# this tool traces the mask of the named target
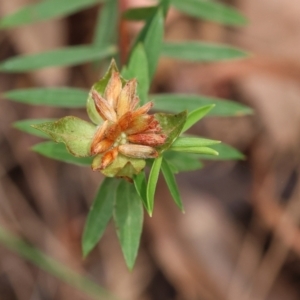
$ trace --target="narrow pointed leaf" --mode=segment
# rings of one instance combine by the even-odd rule
[[[134,47],[140,43],[143,43],[146,53],[148,61],[149,73],[149,79],[151,80],[155,72],[157,66],[161,51],[164,31],[164,18],[163,14],[162,9],[158,8],[156,12],[147,22],[140,33],[135,43]]]
[[[160,4],[160,8],[161,7],[165,18],[166,18],[170,5],[171,1],[169,0],[161,0],[159,6]]]
[[[108,223],[111,218],[113,213],[113,209],[116,202],[116,192],[117,188],[120,183],[119,179],[113,178],[105,178],[101,185],[101,186],[92,205],[86,221],[83,235],[82,240],[82,249],[84,257],[86,257],[99,241],[101,238]]]
[[[184,126],[182,130],[183,133],[199,121],[206,115],[210,112],[209,111],[215,107],[215,105],[206,105],[208,106],[204,106],[192,111],[188,114],[187,119]]]
[[[148,180],[146,193],[147,197],[147,206],[149,209],[149,215],[152,216],[154,205],[154,199],[156,188],[157,183],[159,175],[161,165],[162,161],[162,156],[159,156],[159,157],[155,159],[152,165],[149,176]]]
[[[147,102],[148,94],[150,84],[149,80],[148,63],[146,53],[143,44],[140,43],[134,48],[132,53],[127,67],[122,69],[122,76],[127,79],[136,78],[138,82],[137,89],[137,93],[140,99],[141,106]]]
[[[13,127],[21,131],[25,132],[29,134],[43,138],[47,138],[48,140],[49,136],[48,135],[32,127],[32,125],[41,124],[47,122],[52,122],[57,121],[54,119],[28,119],[19,121],[13,123]]]
[[[53,18],[63,17],[72,14],[101,2],[104,2],[104,0],[74,0],[70,1],[52,0],[44,0],[34,4],[28,5],[21,8],[15,12],[9,15],[3,17],[0,21],[0,29],[16,27],[22,25],[35,23],[40,21],[44,21]]]
[[[200,42],[181,41],[179,42],[164,42],[162,49],[162,55],[168,57],[176,59],[197,62],[208,62],[228,60],[245,58],[245,57],[249,56],[248,53],[236,48],[227,45],[215,44]]]
[[[149,209],[147,199],[146,188],[147,190],[147,183],[146,176],[144,171],[142,171],[133,178],[135,187],[137,192],[139,195],[144,205],[144,206],[148,213],[150,212]]]
[[[118,236],[126,263],[127,267],[132,270],[136,259],[140,242],[141,235],[143,223],[143,209],[141,201],[139,196],[135,188],[130,182],[122,181],[119,185],[117,189],[116,202],[113,216],[116,226]]]
[[[193,17],[200,18],[205,20],[217,22],[225,25],[240,26],[246,25],[247,21],[245,17],[242,14],[232,7],[215,1],[199,0],[171,0],[171,4],[175,6],[175,8]]]
[[[45,122],[47,123],[33,125],[33,127],[47,134],[56,142],[63,142],[67,147],[71,154],[78,157],[83,157],[90,156],[90,147],[96,128],[97,127],[92,124],[76,117],[69,116],[58,120],[54,122]]]
[[[0,63],[0,72],[26,72],[44,68],[48,67],[61,66],[71,66],[102,59],[114,55],[116,52],[116,48],[113,46],[109,46],[101,48],[100,49],[92,46],[72,46],[41,53],[31,55],[27,55],[10,58]]]
[[[171,163],[175,170],[177,168],[178,172],[187,171],[193,171],[193,162],[194,160],[195,171],[197,162],[199,159],[204,160],[242,160],[246,158],[241,152],[234,148],[224,143],[219,143],[221,144],[210,145],[209,152],[213,149],[213,153],[209,153],[207,154],[203,153],[203,148],[204,147],[200,148],[200,152],[194,153],[179,152],[167,151],[163,154],[165,159],[170,163]],[[216,156],[214,151],[219,152]],[[204,148],[205,152],[207,149]]]
[[[194,137],[180,137],[176,139],[172,145],[171,148],[173,151],[175,148],[179,148],[198,147],[204,147],[213,145],[221,143],[219,142],[221,141],[212,140],[204,138]]]
[[[96,47],[102,47],[111,45],[115,43],[117,39],[117,34],[118,12],[118,0],[108,0],[104,4],[99,11],[93,43]]]
[[[46,157],[60,161],[80,166],[90,166],[92,163],[92,158],[90,157],[79,158],[72,155],[68,152],[65,145],[60,143],[56,143],[51,141],[47,141],[47,142],[40,143],[32,147],[32,150]]]
[[[181,211],[184,212],[184,210],[181,198],[177,185],[174,174],[169,166],[168,162],[164,159],[163,158],[161,167],[162,171],[164,177],[170,192],[172,196],[174,201]]]
[[[187,112],[185,111],[175,115],[171,114],[159,113],[155,114],[155,118],[159,121],[160,125],[162,128],[162,132],[165,134],[167,138],[165,142],[162,146],[156,148],[160,153],[168,149],[180,134],[184,125],[186,121],[187,116]]]
[[[219,153],[215,150],[209,147],[187,147],[181,146],[183,147],[178,147],[170,148],[171,151],[175,151],[184,152],[207,155],[219,155]]]
[[[78,108],[85,107],[86,103],[86,99],[88,94],[88,90],[73,88],[31,88],[27,89],[19,89],[8,91],[3,94],[3,98],[4,98],[18,102],[33,105],[40,105],[60,107],[73,108]]]
[[[163,155],[164,159],[168,162],[169,166],[172,170],[172,172],[176,174],[180,172],[192,171],[197,170],[203,168],[203,164],[199,161],[199,156],[198,154],[170,151],[166,151]]]
[[[157,10],[157,6],[149,6],[145,7],[141,7],[129,9],[124,12],[122,16],[125,19],[133,21],[141,21],[146,20],[154,15]]]
[[[14,252],[22,258],[30,262],[42,270],[46,272],[52,276],[76,289],[88,296],[83,298],[99,300],[105,299],[106,300],[117,300],[118,298],[114,297],[110,292],[104,289],[96,283],[89,278],[89,277],[79,273],[63,264],[61,261],[56,260],[50,256],[45,254],[40,250],[24,241],[8,230],[1,226],[0,229],[0,244],[10,250]]]
[[[210,97],[194,95],[182,94],[157,94],[155,95],[151,95],[150,99],[154,101],[154,106],[156,110],[160,111],[164,111],[178,113],[184,110],[191,111],[195,110],[202,106],[216,104],[215,108],[208,113],[208,116],[225,116],[223,117],[232,116],[239,116],[248,115],[253,113],[252,109],[244,105],[228,100]]]
[[[213,145],[210,147],[219,153],[219,155],[218,156],[202,155],[201,156],[202,159],[215,160],[241,160],[245,159],[245,156],[241,152],[234,148],[226,144],[222,143],[221,144]]]

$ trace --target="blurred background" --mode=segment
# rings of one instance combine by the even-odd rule
[[[82,260],[80,243],[84,222],[98,186],[103,179],[102,175],[91,170],[50,160],[28,150],[40,139],[15,130],[11,124],[18,120],[28,118],[57,118],[72,114],[86,119],[85,111],[23,105],[1,99],[0,120],[0,223],[20,237],[78,273],[86,276],[114,294],[119,300],[300,300],[300,232],[298,226],[300,219],[300,187],[298,179],[300,135],[300,2],[296,0],[229,0],[223,2],[233,5],[249,19],[249,25],[237,29],[191,18],[174,10],[170,11],[166,24],[165,40],[201,40],[234,45],[252,53],[248,59],[209,64],[180,62],[162,58],[150,92],[192,93],[231,99],[254,108],[254,115],[228,118],[204,118],[191,132],[210,138],[218,139],[235,147],[248,157],[244,161],[206,162],[203,170],[181,174],[177,177],[186,212],[182,215],[172,202],[164,182],[159,182],[153,218],[146,217],[140,250],[135,268],[131,273],[126,268],[113,226],[109,226],[101,242],[87,259]],[[98,10],[91,8],[59,20],[50,21],[0,32],[0,61],[16,55],[40,52],[64,46],[90,43],[93,35]],[[92,299],[84,293],[47,273],[9,250],[2,244],[0,248],[0,300],[37,300],[44,299],[67,300]],[[98,78],[90,64],[68,68],[52,68],[25,74],[0,74],[0,93],[17,88],[67,86],[89,88]],[[7,15],[34,0],[0,0],[0,17]],[[140,23],[128,23],[129,36],[134,37],[141,27]],[[133,7],[153,3],[145,0],[128,0],[128,5]]]

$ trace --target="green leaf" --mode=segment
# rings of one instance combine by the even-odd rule
[[[143,171],[133,177],[135,187],[137,192],[142,200],[143,204],[149,214],[149,209],[147,199],[147,185],[146,176],[144,171]]]
[[[194,17],[203,19],[205,20],[217,22],[226,25],[241,26],[246,25],[247,21],[245,17],[239,12],[234,8],[224,4],[213,1],[201,0],[184,0],[186,1],[178,0],[171,0],[171,4],[175,6],[175,8],[185,13]]]
[[[214,157],[207,155],[201,155],[202,160],[203,159],[214,160],[241,160],[245,159],[245,157],[241,152],[234,148],[226,144],[222,143],[217,145],[212,145],[211,148],[212,148],[219,153],[219,155]]]
[[[83,157],[90,156],[90,148],[92,140],[96,130],[96,126],[90,123],[73,116],[69,116],[58,120],[54,122],[45,122],[47,123],[33,125],[33,127],[47,134],[56,142],[62,142],[66,144],[68,150],[75,156],[79,157]]]
[[[94,46],[102,48],[105,46],[108,46],[115,43],[117,39],[117,35],[118,11],[118,0],[110,0],[106,1],[99,11],[93,42]]]
[[[199,161],[199,156],[198,154],[179,152],[167,151],[163,153],[163,155],[164,159],[168,162],[169,166],[175,174],[181,172],[192,171],[197,170],[203,168],[203,164]]]
[[[118,299],[110,293],[94,282],[87,276],[80,274],[66,266],[60,261],[58,261],[47,255],[38,249],[30,245],[1,226],[0,229],[0,244],[10,250],[14,252],[21,257],[32,263],[42,270],[43,270],[61,281],[82,292],[88,297],[83,297],[85,298],[101,300],[103,299],[108,300],[114,300]]]
[[[252,109],[244,105],[231,101],[217,98],[202,96],[182,94],[157,94],[150,97],[154,102],[156,110],[160,110],[164,111],[177,113],[186,110],[191,111],[197,109],[201,106],[216,104],[215,108],[209,112],[208,116],[241,116],[250,114],[253,112]]]
[[[113,46],[109,46],[101,48],[97,48],[92,46],[72,46],[41,53],[30,55],[21,56],[10,58],[1,63],[0,64],[0,72],[26,72],[44,68],[48,67],[61,66],[71,66],[93,61],[101,59],[112,56],[116,53],[116,48]]]
[[[163,158],[161,167],[162,171],[164,177],[170,192],[176,204],[183,213],[184,211],[183,205],[181,199],[181,198],[177,185],[174,174],[169,166],[168,162],[164,159]]]
[[[162,9],[165,19],[169,10],[170,4],[170,0],[161,0],[159,5]]]
[[[171,151],[176,151],[183,152],[194,153],[210,155],[219,155],[219,153],[215,150],[209,147],[173,147],[175,148],[170,148]]]
[[[40,154],[49,158],[64,162],[81,166],[90,166],[92,163],[92,158],[90,157],[79,158],[72,155],[68,152],[65,145],[60,143],[59,144],[51,141],[46,142],[40,143],[32,147],[32,150]]]
[[[239,49],[226,45],[206,43],[202,42],[181,41],[179,42],[164,42],[162,49],[162,55],[176,59],[189,61],[196,62],[208,62],[219,61],[244,58],[248,56],[247,53]]]
[[[34,4],[28,5],[23,7],[15,12],[9,15],[3,17],[0,21],[0,29],[16,27],[21,25],[30,24],[38,22],[47,20],[53,18],[63,17],[77,12],[92,6],[100,2],[105,2],[102,0],[74,0],[70,1],[52,0],[45,0]]]
[[[152,168],[151,168],[148,180],[146,192],[147,198],[147,206],[149,209],[149,215],[152,216],[154,205],[154,199],[156,188],[157,183],[159,175],[161,165],[162,161],[162,156],[159,156],[159,157],[155,159],[152,165]]]
[[[47,122],[53,122],[56,120],[54,119],[27,119],[25,120],[18,121],[14,123],[13,122],[13,127],[29,134],[37,136],[43,138],[47,138],[48,140],[49,136],[48,135],[40,131],[39,131],[32,127],[32,125],[41,124]]]
[[[208,114],[211,109],[215,107],[215,105],[208,105],[199,108],[193,111],[188,114],[187,119],[184,126],[182,130],[183,133],[195,124],[200,120],[207,114]]]
[[[118,187],[117,190],[116,202],[113,216],[116,226],[118,236],[126,263],[127,267],[132,270],[136,259],[140,242],[141,235],[143,223],[143,209],[141,201],[139,196],[135,188],[130,182],[122,181]]]
[[[176,172],[190,171],[198,169],[202,167],[201,162],[199,167],[197,167],[197,163],[199,163],[198,159],[209,160],[242,160],[246,158],[241,152],[234,148],[226,144],[222,143],[221,144],[211,145],[209,149],[201,147],[199,152],[195,153],[178,152],[168,151],[164,152],[163,156],[169,163],[174,170],[172,170]],[[210,153],[203,153],[208,151]],[[215,151],[219,154],[217,156]]]
[[[141,7],[129,9],[124,12],[122,16],[125,19],[133,21],[143,21],[148,19],[154,15],[157,10],[157,6],[149,6],[145,7]]]
[[[120,183],[118,179],[105,178],[100,188],[92,205],[85,224],[84,231],[82,239],[82,249],[84,257],[86,257],[99,241],[103,234],[106,227],[112,216],[117,194],[116,192],[117,188]]]
[[[40,105],[60,107],[73,108],[78,108],[85,107],[86,103],[86,99],[88,94],[87,90],[71,88],[32,88],[28,89],[18,89],[9,91],[3,94],[3,98],[4,98],[18,102],[33,105]]]
[[[124,67],[122,71],[122,76],[127,79],[136,78],[138,82],[137,90],[137,94],[139,95],[141,106],[147,102],[149,87],[150,85],[148,71],[148,63],[146,53],[144,48],[142,44],[138,44],[133,50],[127,67]]]
[[[199,147],[205,147],[217,144],[221,143],[219,142],[221,141],[212,140],[204,138],[194,137],[178,137],[174,142],[171,147],[171,149],[175,151],[175,149],[180,148]]]
[[[134,49],[139,43],[143,43],[146,53],[148,61],[149,73],[149,79],[151,80],[155,72],[157,66],[161,51],[164,31],[164,18],[163,14],[162,9],[159,8],[155,14],[148,20],[146,24],[141,31],[135,43]]]
[[[155,117],[159,122],[162,129],[162,133],[164,133],[167,137],[166,141],[165,142],[162,146],[155,148],[160,152],[162,152],[169,148],[176,139],[180,134],[186,121],[187,115],[186,111],[185,111],[175,115],[171,114],[159,113],[155,114]]]

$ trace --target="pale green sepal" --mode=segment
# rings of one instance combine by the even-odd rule
[[[146,164],[145,160],[142,159],[132,158],[127,157],[121,154],[118,154],[117,158],[106,168],[104,170],[100,170],[105,176],[110,177],[125,177],[132,178],[133,176],[137,174],[144,168]],[[95,169],[101,164],[102,154],[98,154],[94,159],[92,164],[92,168]]]
[[[162,133],[166,135],[167,138],[164,144],[156,148],[159,152],[160,153],[164,151],[169,148],[176,139],[177,139],[181,132],[183,128],[186,121],[187,115],[187,113],[188,112],[184,111],[178,114],[173,114],[159,113],[155,114],[155,117],[158,121],[159,122],[162,129]]]
[[[54,122],[48,122],[31,126],[45,133],[51,137],[55,142],[61,142],[65,143],[67,148],[71,154],[77,157],[84,157],[91,156],[90,151],[91,143],[97,127],[91,123],[88,122],[76,117],[71,116],[67,116]]]

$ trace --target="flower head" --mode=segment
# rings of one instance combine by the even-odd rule
[[[154,104],[149,102],[138,108],[139,99],[136,93],[137,83],[136,79],[128,80],[123,87],[122,82],[119,72],[113,71],[106,87],[103,97],[93,88],[91,92],[91,96],[94,102],[97,111],[103,120],[103,123],[98,127],[91,144],[91,155],[99,155],[97,160],[93,165],[93,170],[103,170],[113,163],[120,154],[129,158],[144,159],[157,157],[159,152],[154,148],[165,143],[166,135],[162,134],[160,125],[153,115],[149,115],[148,112]]]
[[[92,87],[87,100],[87,112],[92,123],[73,116],[67,116],[57,120],[34,125],[35,128],[45,133],[56,142],[63,142],[70,154],[76,157],[93,157],[92,164],[92,169],[101,171],[106,177],[123,177],[129,180],[144,169],[147,158],[156,158],[169,148],[181,132],[186,120],[186,112],[174,114],[157,113],[153,115],[147,114],[153,105],[151,101],[139,107],[139,98],[136,93],[137,87],[137,79],[126,80],[121,76],[113,59],[106,74],[96,83]]]

